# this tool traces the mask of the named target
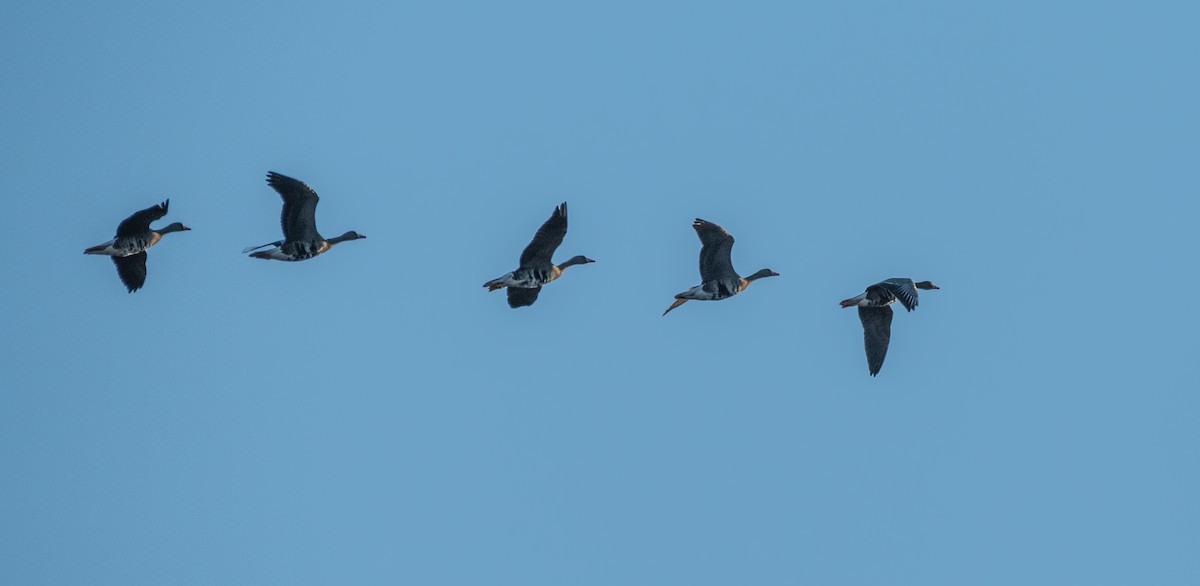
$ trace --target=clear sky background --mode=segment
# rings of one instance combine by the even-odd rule
[[[1197,4],[1077,2],[589,3],[256,3],[206,2],[8,2],[0,17],[0,223],[8,255],[0,319],[0,584],[845,585],[1200,584],[1200,395],[1195,381],[1199,124]],[[279,238],[279,198],[263,181],[268,169],[306,180],[322,195],[317,224],[328,237],[353,228],[369,236],[302,264],[258,261],[239,250]],[[512,269],[534,232],[561,200],[570,202],[570,231],[556,259],[582,253],[596,260],[546,288],[534,307],[515,311],[479,285]],[[895,275],[937,281],[916,312],[896,314],[888,359],[879,378],[868,377],[858,316],[836,302]],[[723,224],[737,239],[732,260],[744,275],[766,266],[782,273],[725,302],[688,304],[661,318],[673,295],[699,283],[694,216]],[[123,217],[170,197],[170,220],[193,227],[151,249],[146,288],[128,295],[109,261],[80,251],[110,238]]]

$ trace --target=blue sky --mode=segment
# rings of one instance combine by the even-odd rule
[[[1200,287],[1194,266],[1200,87],[1193,3],[1007,2],[989,7],[958,2],[719,5],[702,3],[92,3],[14,3],[0,19],[0,145],[6,210],[0,220],[10,251],[0,322],[0,584],[655,584],[1194,584],[1200,581],[1200,430],[1194,368],[1198,320],[1186,298]],[[279,199],[263,181],[269,169],[307,180],[322,196],[317,223],[328,237],[354,228],[370,237],[303,264],[269,263],[239,256],[241,248],[278,239]],[[535,230],[560,200],[570,202],[570,231],[556,258],[594,257],[547,288],[535,306],[515,312],[479,285],[511,269]],[[868,377],[857,316],[836,303],[894,275],[937,281],[916,312],[896,315],[891,349],[879,378]],[[782,273],[723,303],[690,303],[661,318],[673,295],[698,283],[694,216],[722,224],[737,238],[732,260],[744,275],[766,266]],[[109,238],[122,218],[169,196],[171,220],[192,226],[151,250],[146,288],[127,295],[108,260],[79,253]]]

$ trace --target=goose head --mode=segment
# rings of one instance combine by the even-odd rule
[[[923,281],[919,282],[915,282],[914,285],[917,289],[928,290],[936,290],[941,288],[930,281]]]
[[[346,241],[361,239],[365,239],[367,237],[355,231],[349,231],[333,239],[328,240],[329,243],[334,244]]]
[[[596,261],[587,257],[581,255],[577,255],[569,259],[562,264],[558,265],[560,269],[565,269],[565,268],[579,264],[583,264],[596,262]]]
[[[746,277],[746,281],[753,281],[761,278],[768,277],[780,276],[780,274],[772,270],[764,268],[751,275]]]

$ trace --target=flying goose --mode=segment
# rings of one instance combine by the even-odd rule
[[[293,178],[274,172],[267,172],[267,183],[279,193],[283,200],[281,223],[284,239],[259,246],[245,248],[242,253],[249,253],[262,248],[271,247],[275,248],[250,254],[253,258],[287,261],[300,261],[310,259],[327,251],[333,246],[341,242],[366,238],[366,236],[353,231],[349,231],[338,237],[326,240],[317,230],[315,222],[315,211],[319,198],[317,193],[305,183]]]
[[[532,305],[538,297],[541,287],[559,278],[565,269],[575,265],[596,262],[582,255],[572,257],[560,265],[552,264],[552,255],[561,244],[567,232],[567,205],[564,201],[554,211],[550,217],[538,230],[533,239],[521,254],[517,269],[498,278],[486,282],[483,286],[492,291],[507,287],[508,304],[512,309]]]
[[[664,316],[672,310],[690,300],[722,300],[733,296],[741,292],[755,280],[766,277],[779,276],[779,274],[769,269],[763,269],[746,278],[740,277],[734,269],[731,260],[731,250],[735,240],[728,232],[719,225],[696,218],[692,225],[702,242],[699,262],[702,284],[674,296],[676,300],[663,314]]]
[[[114,239],[102,244],[85,249],[84,254],[106,255],[111,257],[116,267],[119,277],[130,293],[143,287],[147,274],[146,262],[147,258],[146,250],[158,243],[164,235],[174,232],[191,230],[186,226],[176,221],[162,229],[152,230],[149,225],[166,215],[168,211],[169,199],[160,204],[144,209],[133,214],[119,224]]]
[[[881,369],[888,349],[893,312],[890,305],[898,299],[908,312],[917,308],[919,302],[917,289],[934,290],[940,288],[929,281],[916,282],[907,278],[891,278],[868,287],[864,293],[857,296],[840,302],[842,308],[857,306],[864,333],[864,343],[870,375],[875,377]]]

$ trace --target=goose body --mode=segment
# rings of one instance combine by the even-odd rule
[[[120,279],[130,293],[144,287],[147,271],[146,266],[147,256],[146,251],[160,242],[163,236],[173,232],[191,230],[178,221],[160,229],[151,229],[150,224],[166,215],[169,205],[169,199],[159,204],[134,213],[119,224],[116,235],[113,239],[102,244],[85,249],[84,254],[104,255],[112,258]]]
[[[278,192],[283,200],[281,223],[284,239],[259,246],[246,248],[242,251],[254,258],[294,262],[306,260],[321,255],[338,243],[367,237],[354,231],[349,231],[335,238],[326,239],[319,234],[315,222],[315,211],[319,198],[318,194],[304,182],[275,172],[268,172],[267,183]],[[266,247],[275,247],[268,250],[258,250]]]
[[[929,281],[916,282],[907,278],[891,278],[868,287],[864,293],[840,302],[841,307],[857,307],[864,334],[864,344],[870,376],[875,376],[880,372],[889,347],[893,311],[890,305],[898,301],[910,312],[918,307],[918,289],[933,290],[940,288]]]
[[[674,296],[676,300],[663,314],[664,316],[672,310],[690,300],[722,300],[733,296],[743,291],[754,281],[764,277],[779,276],[779,274],[769,269],[763,269],[745,278],[740,277],[734,269],[731,260],[731,252],[734,239],[728,232],[719,225],[697,218],[692,224],[702,243],[699,264],[702,283]]]
[[[158,243],[162,237],[162,233],[152,231],[146,234],[120,238],[115,238],[105,243],[86,249],[83,253],[118,257],[130,256],[146,250]]]
[[[500,277],[488,281],[482,285],[490,291],[506,288],[509,306],[513,308],[525,307],[533,304],[539,295],[541,287],[559,278],[567,268],[575,265],[596,262],[584,256],[575,256],[562,263],[557,265],[552,262],[552,256],[565,237],[568,225],[567,214],[567,204],[564,202],[557,206],[551,216],[539,229],[530,243],[521,254],[518,268]]]
[[[486,285],[490,291],[505,287],[512,288],[536,288],[547,284],[559,278],[563,272],[563,268],[556,265],[551,265],[547,268],[520,268],[501,277],[491,280]]]

